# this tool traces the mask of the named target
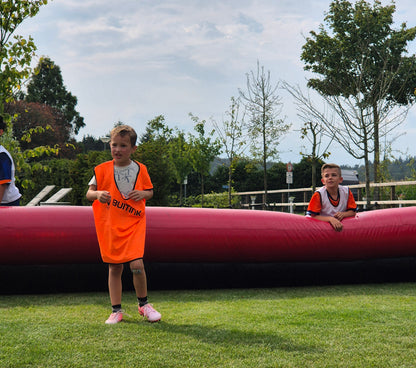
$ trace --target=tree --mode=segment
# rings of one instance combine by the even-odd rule
[[[323,159],[328,158],[331,153],[327,150],[328,146],[321,152],[320,149],[322,142],[322,138],[324,130],[325,129],[321,122],[315,122],[309,121],[304,123],[303,127],[301,129],[301,139],[307,139],[311,144],[311,152],[308,154],[301,152],[301,155],[308,160],[311,164],[311,177],[312,191],[315,192],[316,188],[316,183],[317,179],[316,170],[320,161]]]
[[[239,114],[240,108],[240,101],[232,96],[231,101],[230,110],[226,113],[230,120],[223,120],[221,127],[217,122],[213,121],[214,126],[224,149],[226,155],[229,162],[228,171],[228,197],[229,207],[232,207],[232,199],[231,195],[232,189],[232,175],[238,160],[243,153],[246,147],[244,136],[243,127],[244,117],[240,120]]]
[[[28,103],[24,101],[16,101],[11,103],[6,104],[5,111],[12,116],[14,116],[13,131],[15,138],[21,142],[20,145],[22,149],[30,149],[42,145],[48,145],[52,146],[59,145],[64,145],[66,136],[59,128],[59,123],[56,122],[57,117],[59,120],[59,114],[50,106],[38,103]],[[42,127],[44,131],[43,134],[37,135],[33,135],[29,141],[21,141],[22,138],[27,132],[38,127]]]
[[[185,135],[183,131],[177,131],[177,135],[171,139],[168,145],[169,154],[173,168],[174,175],[176,182],[179,186],[180,193],[179,194],[179,205],[182,206],[183,204],[183,191],[182,186],[192,170],[192,166],[190,160],[190,151],[189,144],[186,140]]]
[[[20,146],[20,142],[15,139],[12,132],[11,123],[8,123],[8,127],[5,133],[2,137],[1,143],[10,152],[12,152],[15,166],[16,174],[19,173],[16,177],[16,182],[21,188],[26,189],[34,186],[33,178],[38,175],[39,172],[44,172],[49,170],[48,167],[37,162],[35,163],[31,163],[32,159],[44,156],[58,155],[60,149],[48,146],[39,146],[29,149],[22,150]],[[31,129],[24,134],[22,138],[23,142],[27,142],[31,140],[33,135],[39,134],[45,131],[42,127],[37,127],[32,129]],[[21,173],[22,179],[19,177]]]
[[[257,73],[251,71],[247,76],[247,90],[244,92],[240,90],[240,96],[245,103],[246,109],[250,116],[247,128],[252,141],[252,153],[253,157],[259,159],[263,166],[264,198],[264,206],[267,205],[267,191],[268,187],[267,178],[267,161],[277,156],[277,146],[282,135],[288,132],[291,124],[285,124],[284,120],[278,118],[281,112],[282,107],[281,98],[276,92],[280,84],[272,85],[270,71],[266,74],[263,66],[261,68],[257,61]]]
[[[57,154],[58,150],[47,146],[41,146],[21,151],[19,142],[13,136],[12,123],[15,116],[11,116],[5,112],[5,104],[10,103],[14,100],[15,95],[19,91],[24,80],[29,77],[31,70],[30,65],[36,50],[33,40],[30,36],[26,39],[19,35],[15,34],[18,27],[24,20],[37,14],[41,6],[47,4],[47,0],[31,1],[5,0],[0,3],[0,113],[8,124],[8,128],[5,135],[2,138],[2,143],[13,156],[16,169],[16,173],[27,173],[26,178],[21,181],[17,175],[17,181],[20,186],[25,189],[32,185],[32,178],[37,172],[48,169],[38,163],[33,165],[29,164],[28,160],[34,157],[38,157],[44,154]],[[30,141],[32,134],[42,131],[42,127],[28,130],[22,138],[26,141]]]
[[[25,1],[7,0],[0,3],[0,113],[4,113],[4,104],[13,100],[14,93],[20,90],[23,80],[29,76],[31,71],[30,64],[35,52],[36,47],[31,36],[26,39],[19,35],[15,34],[16,29],[26,18],[35,16],[38,12],[41,6],[47,4],[47,0],[31,1]]]
[[[67,139],[68,141],[72,133],[77,134],[81,128],[85,126],[83,118],[75,109],[77,102],[77,98],[67,91],[63,83],[63,79],[60,68],[50,58],[41,58],[37,66],[34,75],[33,73],[27,88],[27,93],[24,98],[28,102],[38,102],[49,106],[59,111],[62,117],[61,121],[62,127],[61,131],[66,131],[68,135]]]
[[[387,145],[391,140],[391,133],[404,119],[411,105],[415,103],[414,89],[416,84],[416,55],[407,56],[407,44],[416,38],[416,27],[408,29],[405,23],[396,31],[392,28],[395,5],[382,6],[380,0],[375,0],[373,6],[363,0],[357,1],[354,6],[348,0],[334,0],[325,18],[329,31],[321,24],[318,33],[312,31],[303,48],[301,58],[305,63],[305,69],[317,74],[320,78],[310,78],[307,85],[318,91],[337,112],[344,130],[342,133],[354,135],[359,147],[348,146],[347,150],[349,153],[361,150],[364,160],[369,153],[374,153],[374,180],[378,182],[381,145],[381,136],[386,137]],[[347,136],[341,137],[338,127],[333,127],[338,133],[336,137],[342,145],[351,139]]]
[[[76,153],[75,149],[76,143],[75,139],[68,137],[68,132],[64,130],[65,124],[62,124],[62,114],[56,109],[44,104],[32,102],[20,101],[5,104],[5,112],[14,117],[13,120],[13,130],[14,136],[20,143],[22,150],[33,149],[38,146],[47,146],[59,148],[59,157],[74,158]],[[32,132],[30,139],[22,139],[28,132]],[[34,135],[35,129],[37,133]]]
[[[294,188],[304,188],[312,186],[312,188],[316,188],[318,186],[322,186],[321,177],[321,167],[324,162],[322,160],[318,160],[318,162],[315,168],[315,175],[313,175],[316,181],[311,184],[311,177],[310,173],[312,169],[312,163],[309,158],[304,156],[299,163],[294,163],[294,172],[296,173],[295,178],[295,183]],[[303,198],[302,200],[298,196],[297,200],[306,201],[309,199]],[[314,194],[314,190],[310,193]],[[297,193],[292,193],[296,196]]]
[[[107,139],[110,140],[110,138],[95,138],[95,137],[91,135],[86,135],[88,136],[84,136],[81,142],[81,146],[84,153],[86,153],[89,151],[104,151],[108,148],[108,144]]]
[[[354,98],[344,98],[337,96],[330,96],[320,95],[324,101],[324,108],[317,107],[309,97],[305,97],[299,90],[292,90],[292,94],[295,98],[301,116],[306,119],[323,123],[319,126],[324,130],[325,134],[336,140],[350,155],[359,160],[363,159],[365,164],[365,169],[366,193],[369,193],[370,187],[370,175],[369,171],[370,167],[369,155],[374,149],[372,145],[373,129],[371,116],[361,104],[356,105]],[[333,114],[328,114],[327,109],[332,110]],[[370,201],[370,197],[368,194],[367,199],[369,205]]]
[[[194,128],[198,134],[197,136],[189,134],[190,142],[189,148],[190,152],[190,158],[193,169],[200,175],[201,183],[201,205],[203,208],[204,202],[204,177],[209,175],[211,163],[220,152],[220,143],[217,139],[213,139],[214,130],[210,132],[206,135],[205,126],[205,120],[200,121],[197,116],[190,115],[195,124]]]
[[[168,145],[172,135],[172,131],[165,123],[164,116],[160,115],[149,121],[145,132],[140,139],[140,143],[136,152],[133,157],[144,163],[147,167],[154,187],[154,196],[148,204],[162,206],[168,204],[168,196],[170,192],[170,188],[174,178],[171,161],[170,161]]]
[[[309,95],[306,96],[297,85],[296,87],[290,85],[285,81],[282,86],[294,97],[297,108],[298,114],[297,114],[304,123],[300,131],[301,133],[301,139],[307,139],[311,145],[310,153],[300,152],[303,158],[307,159],[311,164],[311,184],[313,192],[315,191],[317,179],[317,167],[320,162],[330,156],[329,148],[334,139],[336,134],[327,129],[328,122],[332,122],[332,117],[327,117],[326,111],[315,107],[315,106]],[[327,137],[328,141],[325,141],[325,137]]]

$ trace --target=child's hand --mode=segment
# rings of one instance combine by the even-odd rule
[[[146,192],[144,191],[134,190],[128,193],[128,199],[131,199],[135,201],[139,201],[146,198],[145,197]]]
[[[329,222],[334,229],[334,230],[339,232],[342,231],[343,227],[342,223],[337,219],[335,217],[331,217],[330,219],[329,217]]]
[[[345,217],[345,213],[341,212],[337,212],[337,214],[336,212],[334,216],[337,220],[342,221]]]
[[[111,201],[111,197],[110,192],[104,191],[97,191],[97,200],[101,203],[109,203]]]

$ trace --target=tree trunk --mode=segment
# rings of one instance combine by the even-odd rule
[[[374,183],[378,183],[380,179],[379,173],[380,161],[380,157],[379,126],[379,116],[377,106],[378,105],[374,104],[373,107],[374,130],[374,164],[373,168],[374,172]],[[374,200],[377,201],[380,199],[380,188],[375,186],[374,191]]]
[[[316,155],[317,143],[317,138],[316,133],[314,129],[312,129],[312,123],[311,121],[310,125],[313,136],[312,155],[312,195],[316,190],[316,173],[317,159]]]
[[[367,139],[364,139],[364,152],[365,172],[365,183],[366,203],[367,209],[370,209],[371,202],[370,189],[370,176],[369,161],[368,154],[369,156],[368,150],[368,146]]]
[[[267,155],[266,134],[266,117],[264,113],[263,115],[263,127],[262,131],[263,135],[263,159],[264,179],[264,195],[263,210],[266,209],[268,201],[268,196],[267,189],[268,191],[267,174]]]
[[[232,173],[232,164],[230,163],[228,175],[228,202],[229,208],[232,208],[232,200],[231,191]]]
[[[179,201],[179,205],[182,206],[183,204],[183,182],[181,182],[180,185]]]
[[[316,190],[316,171],[317,163],[315,158],[313,158],[312,161],[312,166],[311,164],[312,170],[312,195]]]
[[[204,205],[204,177],[201,173],[201,206],[203,209]]]
[[[370,189],[370,181],[369,174],[370,174],[369,170],[368,157],[365,157],[364,162],[365,160],[365,183],[366,203],[367,209],[370,209],[371,204]]]
[[[264,211],[265,208],[266,210],[268,200],[267,197],[267,189],[268,191],[267,184],[267,164],[266,157],[264,154],[263,159],[263,164],[264,182],[264,199],[262,207]]]

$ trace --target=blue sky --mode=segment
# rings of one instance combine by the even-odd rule
[[[194,131],[189,113],[207,121],[213,119],[220,123],[229,107],[231,96],[238,96],[238,90],[246,87],[246,73],[256,69],[257,60],[270,72],[273,84],[283,80],[293,85],[305,86],[307,76],[300,58],[301,48],[311,30],[317,30],[329,8],[330,0],[129,0],[118,1],[102,0],[54,0],[42,8],[36,17],[26,20],[18,30],[19,35],[32,35],[38,48],[37,55],[50,57],[61,69],[65,85],[70,92],[78,98],[77,109],[84,118],[86,125],[76,138],[81,140],[84,135],[104,136],[118,120],[132,125],[139,134],[143,133],[147,122],[159,115],[164,115],[167,125],[187,131]],[[283,103],[282,116],[293,125],[290,133],[283,137],[279,147],[281,161],[300,162],[301,145],[305,144],[297,130],[301,125],[292,98],[282,89],[280,93]],[[416,155],[416,107],[413,107],[403,125],[399,128],[405,135],[396,140],[394,148],[400,149],[401,155]],[[395,22],[399,25],[405,21],[409,28],[416,25],[415,0],[396,0]],[[334,145],[330,160],[342,164],[360,163]],[[408,49],[412,54],[416,53],[416,41]]]

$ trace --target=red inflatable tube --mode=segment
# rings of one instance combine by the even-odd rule
[[[147,207],[147,234],[145,256],[145,262],[274,262],[337,261],[367,259],[409,257],[416,256],[416,207],[378,210],[360,213],[354,218],[343,219],[344,228],[342,232],[335,232],[329,224],[302,216],[277,212],[245,210]],[[49,264],[72,263],[101,263],[91,206],[41,206],[39,207],[0,207],[1,238],[0,243],[0,264]]]

